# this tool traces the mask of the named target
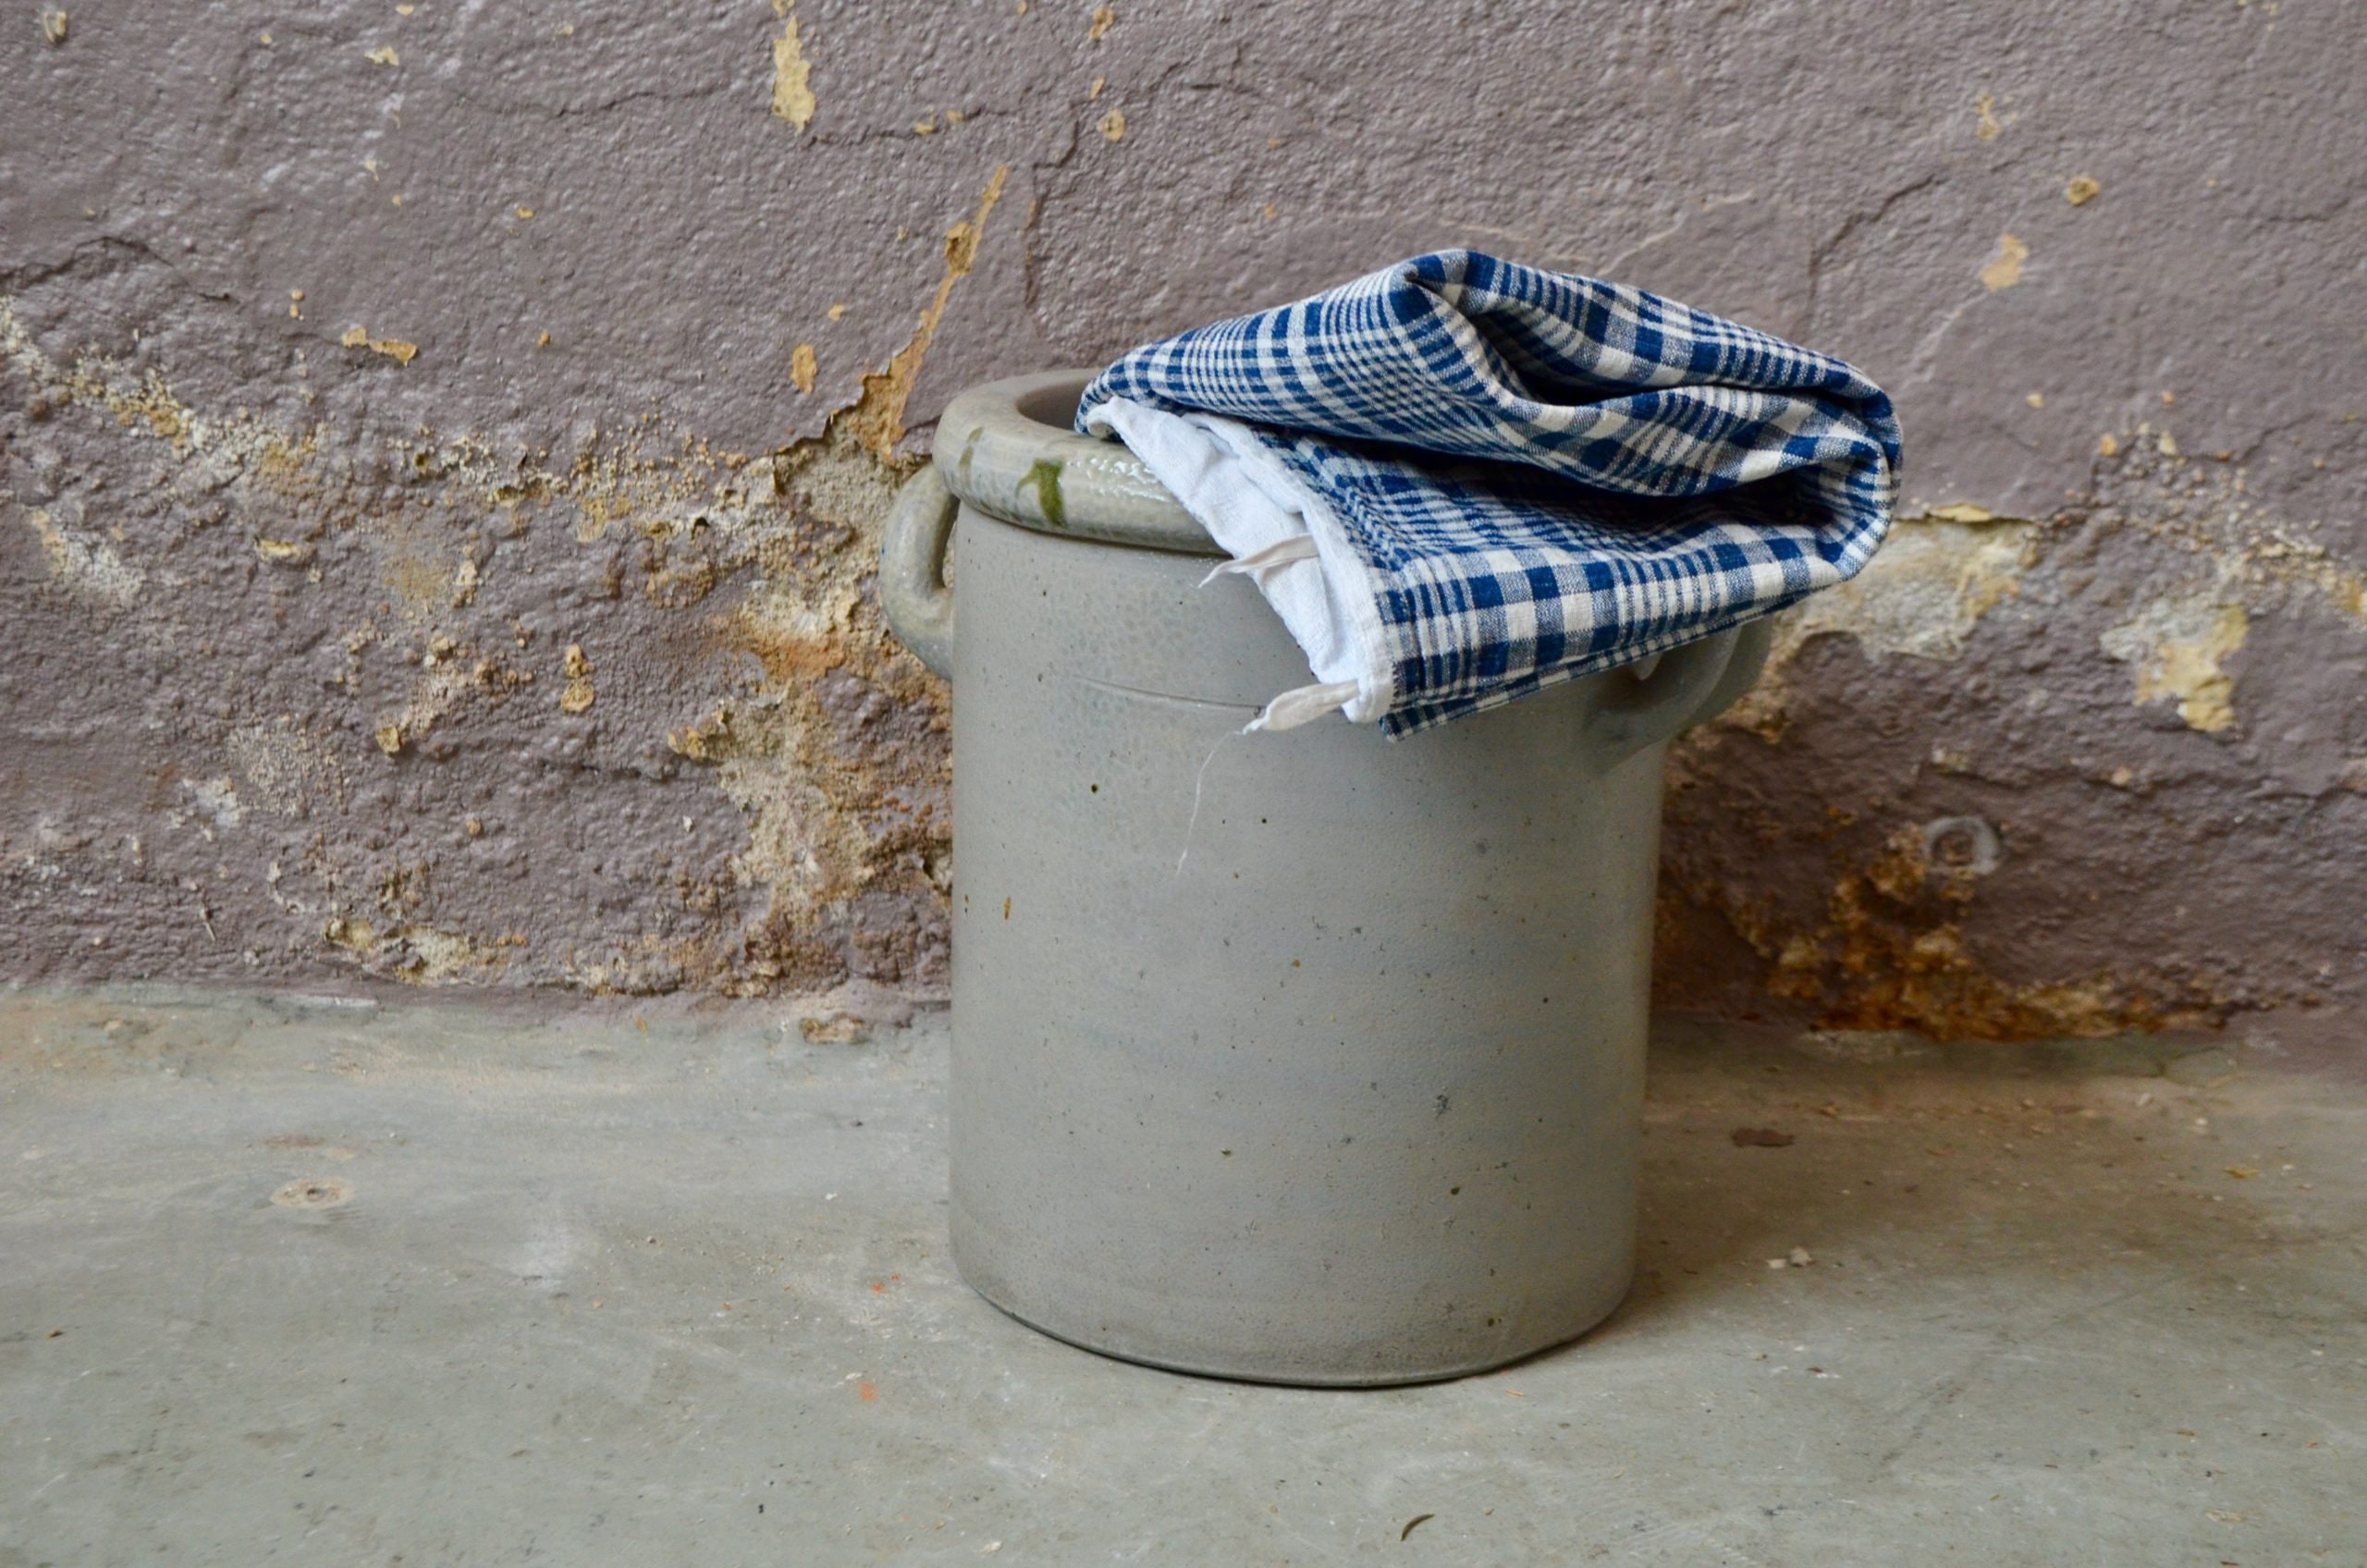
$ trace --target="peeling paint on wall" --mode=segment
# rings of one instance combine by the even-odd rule
[[[783,31],[771,43],[774,72],[770,112],[803,132],[809,128],[818,104],[810,85],[810,67],[803,54],[798,21],[787,0],[774,0],[774,8],[783,23]]]
[[[2234,680],[2222,663],[2243,647],[2250,622],[2242,605],[2224,602],[2214,594],[2205,594],[2155,601],[2144,606],[2136,617],[2103,631],[2099,643],[2109,656],[2131,665],[2135,672],[2135,701],[2140,704],[2174,699],[2181,719],[2192,729],[2214,734],[2235,726]]]
[[[351,348],[363,348],[393,359],[399,364],[408,365],[419,351],[417,344],[399,339],[374,337],[363,326],[357,325],[349,329],[339,339],[342,346]]]
[[[2011,288],[2020,282],[2023,266],[2030,253],[2029,246],[2012,233],[2000,235],[1995,256],[1981,270],[1980,279],[1984,288],[1993,292]]]
[[[44,509],[35,508],[24,512],[25,521],[38,538],[55,580],[67,589],[120,609],[136,602],[144,585],[144,574],[124,561],[113,545],[103,536],[63,524]]]
[[[1784,672],[1804,647],[1818,637],[1846,636],[1856,640],[1870,657],[1902,656],[1944,663],[1960,658],[1969,636],[1983,616],[2018,591],[2018,579],[2031,563],[2037,524],[2018,520],[1993,520],[1979,508],[1958,507],[1900,521],[1860,574],[1779,618],[1762,683],[1721,718],[1720,725],[1780,734],[1784,722]]]
[[[2168,434],[2140,421],[2133,429],[2106,435],[2109,492],[2094,515],[2182,557],[2181,581],[2201,572],[2235,601],[2252,606],[2270,589],[2298,590],[2312,594],[2361,631],[2367,631],[2367,571],[2336,556],[2313,526],[2297,526],[2258,504],[2251,496],[2247,466],[2229,453],[2189,456]]]
[[[752,655],[759,677],[742,695],[677,727],[670,751],[709,766],[744,827],[728,881],[758,900],[742,927],[714,925],[707,939],[649,937],[592,952],[542,948],[522,935],[484,941],[417,915],[433,902],[433,857],[374,876],[364,902],[330,858],[267,868],[270,898],[288,914],[318,920],[322,945],[377,976],[420,983],[493,980],[531,962],[543,975],[596,990],[637,993],[697,984],[732,990],[829,988],[850,972],[841,926],[861,931],[865,973],[924,981],[942,958],[941,901],[947,875],[942,687],[888,636],[867,591],[880,516],[914,459],[894,456],[903,405],[1008,173],[998,169],[974,214],[948,235],[946,276],[920,314],[912,339],[817,437],[759,459],[600,435],[567,468],[498,459],[481,441],[421,435],[390,448],[391,468],[413,481],[409,499],[384,512],[347,509],[321,432],[294,434],[241,413],[225,418],[193,410],[156,371],[138,374],[99,355],[59,365],[35,349],[7,300],[0,299],[0,350],[55,409],[91,409],[113,430],[167,454],[180,483],[234,498],[241,511],[315,516],[313,537],[293,543],[257,536],[253,553],[273,565],[313,563],[313,580],[335,585],[356,559],[374,560],[386,593],[379,616],[343,637],[344,685],[386,638],[417,638],[420,650],[400,709],[371,723],[366,742],[385,765],[404,766],[457,715],[499,705],[535,676],[499,650],[443,632],[491,582],[472,556],[449,557],[448,513],[494,521],[504,533],[557,512],[580,547],[633,537],[641,599],[663,613],[689,612],[710,655]],[[313,823],[346,807],[364,761],[285,718],[236,730],[223,754],[276,816]],[[123,608],[141,603],[145,580],[117,554],[42,513],[27,517],[63,579]],[[595,661],[580,641],[558,654],[557,709],[572,722],[597,716]],[[698,609],[720,582],[754,570],[759,585],[719,615]],[[685,888],[693,908],[721,915],[721,888]],[[883,927],[870,906],[905,911]]]
[[[1699,1006],[1703,973],[1754,960],[1761,994],[1831,1027],[1917,1029],[1944,1038],[2101,1035],[2128,1029],[2215,1024],[2261,1006],[2316,1007],[2339,965],[2265,983],[2234,941],[2181,950],[2197,909],[2225,909],[2259,855],[2341,822],[2367,743],[2367,710],[2343,716],[2367,669],[2367,582],[2305,528],[2275,517],[2250,498],[2247,465],[2231,454],[2193,456],[2143,421],[2111,440],[2096,489],[2048,520],[2016,520],[1962,502],[1904,519],[1865,574],[1787,618],[1760,691],[1673,753],[1670,842],[1661,918],[1664,954],[1683,976],[1666,995]],[[2283,741],[2325,748],[2316,762],[2266,762],[2240,704],[2235,660],[2266,625],[2301,615],[2316,622],[2330,698],[2286,714]],[[2238,756],[2226,781],[2255,801],[2282,795],[2295,802],[2233,866],[2201,871],[2230,823],[2197,807],[2195,791]],[[2279,881],[2274,906],[2289,912],[2346,899],[2309,875]],[[2213,889],[2157,903],[2139,890],[2186,868],[2210,878]],[[2134,705],[2175,710],[2176,726],[2124,721]],[[2301,673],[2264,655],[2258,679],[2290,685]],[[2115,609],[2080,633],[2079,599]],[[1797,879],[1821,868],[1827,890],[1809,900]],[[1902,658],[1925,669],[1892,687],[1886,674]],[[1820,760],[1793,754],[1806,739],[1820,746]]]
[[[329,812],[344,802],[345,777],[334,747],[325,741],[298,728],[290,719],[273,724],[251,726],[233,732],[226,745],[227,755],[258,802],[285,819],[302,819],[317,809]]]
[[[596,700],[596,692],[591,678],[593,669],[580,644],[570,643],[565,651],[562,670],[566,682],[558,700],[561,711],[570,715],[580,715],[590,710]]]
[[[1875,655],[1898,655],[1944,662],[1961,657],[1968,639],[1983,616],[2018,591],[2018,579],[2031,564],[2036,524],[2021,520],[1954,521],[1936,516],[1903,520],[1858,578],[1808,601],[1783,627],[1783,639],[1791,649],[1819,634],[1850,634]]]
[[[847,413],[847,429],[862,446],[883,461],[892,457],[904,434],[903,416],[930,345],[955,288],[974,267],[987,223],[1002,193],[1011,167],[999,165],[990,176],[974,215],[950,228],[944,241],[945,273],[930,303],[923,310],[909,342],[894,355],[884,372],[865,375],[861,398]]]
[[[500,979],[523,938],[511,936],[487,944],[462,933],[407,923],[380,927],[364,919],[339,917],[325,926],[322,940],[332,949],[350,956],[363,972],[376,977],[420,985],[493,982]]]

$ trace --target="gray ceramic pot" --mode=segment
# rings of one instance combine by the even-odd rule
[[[1288,1383],[1364,1385],[1436,1378],[1494,1366],[1583,1333],[1620,1302],[1632,1275],[1650,952],[1664,742],[1747,691],[1765,657],[1765,623],[1598,676],[1397,742],[1335,718],[1281,734],[1236,735],[1268,698],[1307,680],[1306,660],[1250,582],[1235,576],[1201,587],[1216,546],[1124,448],[1069,431],[1083,371],[997,382],[958,398],[938,424],[935,461],[901,496],[884,548],[878,590],[893,626],[954,688],[953,1058],[950,1094],[951,1243],[962,1274],[988,1299],[1028,1324],[1097,1352],[1187,1371]]]

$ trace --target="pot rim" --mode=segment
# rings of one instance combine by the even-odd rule
[[[1038,532],[1102,543],[1216,557],[1225,554],[1202,526],[1121,442],[1077,434],[1068,423],[1083,392],[1098,372],[1070,368],[999,380],[970,388],[950,401],[938,422],[932,459],[947,487],[962,502],[987,515]]]

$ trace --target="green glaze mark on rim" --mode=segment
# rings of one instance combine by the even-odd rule
[[[1034,486],[1043,518],[1051,528],[1065,532],[1068,527],[1060,481],[1063,466],[1059,460],[1045,459],[1034,462],[1022,484]]]
[[[981,385],[953,398],[937,423],[935,464],[949,491],[975,511],[1019,526],[1072,538],[1204,556],[1223,555],[1203,528],[1120,442],[1079,435],[1070,425],[1078,398],[1095,373],[1069,369]]]

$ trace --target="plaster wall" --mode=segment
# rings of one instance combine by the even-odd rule
[[[366,977],[632,991],[932,993],[945,978],[947,692],[884,634],[869,580],[880,516],[947,395],[989,375],[1104,359],[1147,336],[1294,296],[1414,251],[1459,243],[1647,285],[1850,357],[1897,395],[1909,440],[1908,519],[1865,577],[1794,622],[1763,692],[1675,757],[1662,914],[1662,980],[1672,1003],[1966,1036],[2071,1034],[2360,1004],[2367,932],[2367,9],[2332,0],[1602,6],[714,0],[660,6],[365,0],[190,7],[71,0],[0,18],[0,974],[47,979],[152,976],[317,986]]]

